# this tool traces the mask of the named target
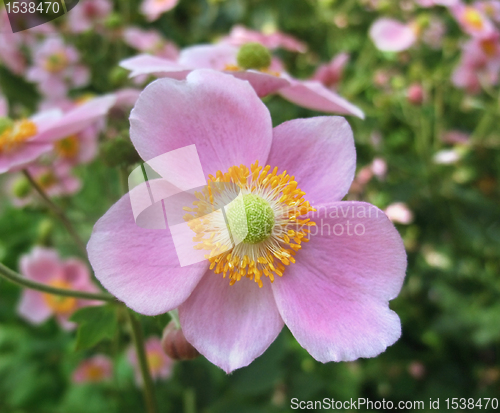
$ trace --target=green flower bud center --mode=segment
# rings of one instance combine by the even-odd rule
[[[271,62],[271,54],[267,48],[262,45],[258,43],[247,43],[241,47],[238,53],[237,58],[237,62],[238,66],[244,69],[266,69],[270,66]]]
[[[18,198],[24,198],[30,194],[31,190],[31,186],[29,182],[26,178],[22,177],[15,181],[15,182],[13,186],[13,191],[14,195]]]
[[[227,218],[230,231],[237,239],[241,240],[245,243],[255,244],[266,240],[272,233],[275,222],[274,217],[274,213],[268,202],[259,196],[252,194],[243,195],[243,202],[235,201],[227,209]]]
[[[7,130],[12,128],[14,125],[14,121],[9,118],[5,117],[0,117],[0,135]]]

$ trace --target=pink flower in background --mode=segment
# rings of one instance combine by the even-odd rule
[[[369,31],[370,38],[371,38],[377,48],[382,51],[393,52],[398,52],[403,51],[411,47],[416,42],[417,38],[414,30],[411,25],[405,24],[393,19],[383,17],[376,20],[372,25]]]
[[[455,18],[464,32],[474,37],[486,37],[492,34],[496,30],[490,19],[485,15],[481,9],[474,4],[470,5],[459,2],[450,8],[451,13]]]
[[[56,250],[36,246],[30,253],[22,256],[20,262],[20,273],[28,279],[62,289],[70,289],[89,292],[98,292],[98,288],[92,283],[90,273],[86,265],[76,258],[61,260]],[[17,310],[19,315],[30,323],[37,325],[42,323],[54,315],[63,329],[70,330],[76,325],[67,319],[78,309],[90,305],[97,305],[101,303],[70,297],[66,297],[43,293],[35,290],[23,289],[20,302]]]
[[[174,8],[177,4],[179,0],[143,0],[140,9],[141,13],[145,15],[147,20],[151,22],[158,19],[162,14]]]
[[[6,118],[0,119],[0,166],[0,174],[12,170],[18,170],[23,168],[43,154],[52,150],[55,142],[79,132],[103,118],[115,102],[115,97],[110,95],[90,100],[64,114],[57,110],[46,111],[27,119],[13,121]]]
[[[408,207],[405,203],[399,202],[395,202],[397,203],[390,204],[384,211],[388,218],[393,222],[401,224],[407,225],[413,222],[414,216],[413,218],[413,213]]]
[[[400,337],[400,320],[387,304],[399,293],[405,274],[406,256],[401,238],[384,213],[366,203],[340,202],[348,190],[354,176],[356,157],[352,132],[345,119],[338,117],[321,117],[291,120],[273,128],[269,111],[247,82],[210,70],[197,70],[189,74],[184,82],[163,78],[150,84],[140,96],[131,114],[131,140],[142,158],[148,160],[185,146],[196,145],[203,172],[209,181],[238,182],[251,203],[262,212],[260,224],[250,232],[251,239],[218,256],[208,239],[213,254],[208,260],[181,267],[170,230],[150,230],[136,226],[129,195],[124,196],[96,223],[88,247],[89,257],[97,277],[110,292],[137,312],[148,315],[161,314],[178,307],[182,330],[188,342],[209,360],[227,372],[246,366],[265,351],[286,324],[297,340],[314,358],[322,362],[351,360],[376,356]],[[323,227],[364,224],[365,236],[350,236],[345,232],[337,236]],[[322,213],[342,209],[346,211],[373,208],[371,219]],[[263,216],[274,219],[275,228],[269,238],[262,238]],[[314,226],[314,211],[321,214],[317,221],[322,233],[306,236]],[[186,250],[193,252],[192,238],[205,239],[194,226]],[[275,205],[269,209],[260,200],[266,187],[268,200]],[[207,230],[220,237],[214,220]],[[162,167],[162,176],[173,173]],[[316,210],[303,197],[315,203]]]
[[[312,78],[312,79],[320,82],[324,85],[329,88],[336,88],[342,77],[342,73],[345,67],[349,60],[349,54],[343,52],[333,57],[329,63],[321,65],[317,68]]]
[[[498,23],[500,22],[500,1],[498,0],[489,0],[487,1],[479,1],[474,3],[475,6],[480,10],[489,18],[494,21]]]
[[[292,78],[289,74],[282,70],[281,62],[276,58],[272,59],[270,67],[263,70],[244,70],[237,65],[237,58],[240,48],[227,44],[222,43],[213,45],[201,45],[189,47],[182,50],[177,61],[168,60],[146,55],[141,55],[122,61],[121,66],[132,71],[131,77],[147,74],[152,74],[179,79],[183,79],[194,69],[212,69],[229,73],[240,79],[248,81],[260,97],[273,93],[279,93],[283,98],[303,107],[324,112],[346,114],[364,118],[364,114],[361,109],[352,104],[345,99],[316,80],[309,80],[303,81]]]
[[[372,163],[371,165],[371,169],[374,175],[378,177],[378,178],[382,180],[385,179],[387,171],[387,165],[386,161],[382,158],[375,158]]]
[[[88,69],[79,63],[79,55],[76,49],[72,46],[65,45],[62,39],[58,37],[50,37],[34,48],[34,65],[28,71],[26,75],[27,80],[37,83],[39,90],[44,95],[56,99],[64,98],[69,88],[76,88],[85,86],[90,81],[90,74]]]
[[[74,33],[80,33],[95,28],[99,29],[103,25],[104,21],[113,10],[113,4],[108,0],[84,0],[74,7],[68,15],[68,22],[67,26],[70,31]]]
[[[69,195],[73,194],[79,191],[81,187],[81,181],[71,174],[70,166],[66,164],[57,164],[53,166],[47,166],[34,164],[26,168],[35,180],[49,197],[55,197]],[[18,176],[13,176],[9,183],[8,193],[12,196],[13,204],[18,207],[23,207],[39,199],[27,180],[22,174]]]
[[[172,60],[178,59],[179,51],[176,45],[172,42],[167,40],[156,30],[152,29],[146,30],[135,27],[129,27],[124,30],[123,35],[124,42],[131,47],[140,51],[141,52]]]
[[[82,361],[73,373],[72,380],[75,383],[97,383],[109,380],[111,380],[113,375],[113,364],[110,358],[104,355],[98,354]]]
[[[156,337],[151,337],[145,341],[145,346],[146,356],[151,375],[154,380],[169,378],[172,374],[173,360],[165,354],[162,347],[160,338]],[[143,382],[139,364],[137,358],[136,350],[132,347],[127,351],[127,358],[134,368],[136,382],[138,386],[142,386]]]
[[[487,37],[481,38],[472,38],[463,46],[461,58],[459,64],[455,69],[452,76],[452,82],[456,87],[465,89],[470,93],[478,93],[481,89],[482,85],[489,86],[498,84],[498,77],[500,70],[500,45],[499,40],[500,36],[498,32],[494,32]]]
[[[231,30],[228,36],[221,39],[221,42],[230,44],[234,46],[241,46],[246,43],[255,42],[259,43],[270,49],[275,49],[280,48],[294,52],[304,53],[307,49],[307,45],[294,37],[276,30],[269,33],[264,33],[252,30],[240,25],[236,25]]]

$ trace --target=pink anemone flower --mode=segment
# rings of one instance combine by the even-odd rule
[[[21,169],[43,154],[52,150],[55,142],[84,130],[88,126],[93,124],[104,116],[115,102],[116,98],[111,95],[91,99],[64,114],[57,110],[46,111],[27,119],[15,121],[5,118],[1,119],[0,130],[0,174],[8,171]]]
[[[164,13],[174,8],[177,4],[179,0],[143,0],[140,8],[141,12],[145,15],[148,21],[152,21],[156,20]]]
[[[153,380],[162,379],[166,379],[170,377],[172,373],[173,364],[173,360],[164,352],[161,344],[161,340],[157,337],[152,337],[146,340],[145,345],[146,357],[151,375]],[[135,379],[138,386],[142,386],[143,382],[139,364],[137,359],[137,355],[135,349],[131,347],[127,353],[127,357],[134,369],[135,373]]]
[[[389,52],[401,52],[411,47],[416,42],[417,38],[415,31],[411,25],[405,24],[393,19],[387,18],[379,18],[371,25],[369,32],[370,37],[379,50]]]
[[[12,33],[8,16],[6,10],[2,9],[0,12],[0,63],[6,66],[10,70],[18,75],[22,75],[26,68],[26,60],[21,50],[23,43],[23,39],[20,33]]]
[[[74,33],[79,33],[87,31],[93,28],[101,29],[106,18],[113,10],[113,4],[108,0],[85,0],[72,9],[70,14],[68,12],[68,22],[67,26],[70,31]]]
[[[474,5],[470,5],[459,2],[450,8],[451,13],[457,21],[464,32],[474,37],[486,37],[496,30],[491,21],[482,10]]]
[[[248,83],[211,70],[196,70],[183,81],[159,79],[144,89],[131,114],[131,139],[142,158],[147,160],[193,144],[197,149],[205,183],[223,182],[239,185],[246,206],[228,213],[230,227],[240,234],[240,223],[248,223],[248,233],[242,242],[231,249],[224,249],[230,242],[221,210],[202,226],[196,225],[212,206],[202,194],[197,208],[187,204],[185,211],[194,211],[183,217],[189,230],[186,240],[176,244],[171,230],[144,229],[136,225],[129,193],[121,198],[96,224],[87,248],[96,276],[108,290],[135,311],[147,315],[158,315],[177,308],[185,338],[205,357],[228,373],[249,364],[266,350],[286,324],[297,340],[314,358],[321,362],[354,360],[360,357],[375,357],[400,337],[400,320],[387,303],[398,295],[405,276],[406,256],[401,237],[385,215],[370,203],[340,202],[350,187],[355,171],[356,156],[352,131],[343,117],[322,117],[292,120],[273,128],[269,111]],[[181,267],[175,246],[191,251],[207,248],[205,260]],[[186,169],[185,160],[170,165],[175,171],[156,165],[163,176],[185,178],[177,172]]]
[[[80,260],[74,258],[62,261],[56,250],[39,247],[35,247],[30,253],[21,257],[20,266],[21,274],[31,280],[62,289],[70,289],[89,292],[97,292],[98,288],[92,283],[89,270]],[[65,297],[44,293],[34,290],[24,289],[17,310],[19,315],[30,323],[37,325],[42,323],[54,315],[63,329],[72,330],[76,325],[67,319],[78,309],[90,305],[97,305],[101,303],[72,297]]]
[[[337,86],[340,81],[342,77],[342,73],[345,67],[349,60],[349,54],[342,52],[332,58],[331,62],[319,66],[311,79],[319,81],[327,87],[333,89]]]
[[[81,362],[73,373],[72,380],[75,383],[97,383],[109,380],[112,378],[113,372],[113,364],[110,358],[104,355],[98,354]]]
[[[237,57],[240,48],[228,44],[220,43],[213,45],[198,45],[183,49],[176,61],[169,60],[147,55],[141,55],[122,61],[121,66],[131,71],[130,77],[147,74],[153,74],[172,78],[180,80],[185,78],[193,69],[211,69],[228,73],[240,79],[248,81],[260,97],[275,93],[279,93],[283,98],[303,107],[330,113],[337,113],[357,116],[363,119],[365,114],[360,109],[316,80],[308,80],[304,81],[295,79],[284,71],[278,59],[273,59],[269,68],[262,70],[244,70],[237,65]]]
[[[79,63],[79,55],[76,49],[72,46],[65,45],[62,39],[57,37],[52,37],[47,39],[35,48],[34,57],[34,66],[29,69],[27,73],[27,80],[37,83],[40,91],[43,95],[56,99],[65,97],[69,88],[77,87],[83,87],[89,82],[90,76],[89,70],[84,66]]]

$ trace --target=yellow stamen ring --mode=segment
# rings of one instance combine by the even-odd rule
[[[195,234],[193,240],[196,244],[194,249],[211,251],[205,257],[209,260],[211,269],[217,274],[223,273],[224,278],[228,276],[231,286],[244,277],[255,281],[262,288],[262,277],[266,275],[272,283],[276,275],[280,277],[284,274],[286,267],[295,261],[296,252],[302,248],[302,243],[310,241],[307,237],[310,227],[316,224],[303,216],[315,210],[304,198],[305,193],[297,185],[297,181],[285,171],[279,174],[276,166],[272,171],[269,165],[262,167],[256,161],[249,169],[243,165],[231,167],[225,174],[218,170],[215,176],[209,174],[208,185],[202,192],[195,193],[197,201],[193,202],[194,207],[183,207],[190,213],[185,215],[184,219]],[[240,221],[242,216],[246,218],[248,225],[248,233],[241,236],[247,236],[236,244],[232,238],[241,235],[237,228],[231,236],[231,226]],[[235,187],[244,196],[236,208],[227,202],[236,199]],[[260,230],[255,225],[259,222],[264,228]],[[267,227],[272,222],[272,231],[268,231]],[[220,210],[224,208],[227,216]],[[273,217],[268,214],[271,210]]]

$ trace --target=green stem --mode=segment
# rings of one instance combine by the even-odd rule
[[[178,310],[176,309],[169,311],[169,314],[172,320],[175,324],[177,329],[181,329],[180,318],[179,320]]]
[[[146,355],[142,330],[140,323],[132,311],[128,310],[127,312],[131,326],[134,344],[140,368],[143,381],[143,389],[145,402],[147,410],[147,413],[156,413],[158,412],[155,398],[153,382],[151,376]]]
[[[111,302],[116,302],[115,297],[104,293],[94,293],[65,289],[56,288],[45,284],[35,282],[24,277],[0,263],[0,276],[20,286],[51,294],[79,298],[81,299],[96,300]]]
[[[73,238],[79,248],[87,258],[87,253],[86,248],[84,243],[74,228],[71,223],[67,218],[64,212],[55,204],[52,201],[47,195],[43,189],[35,180],[28,170],[23,170],[24,174],[32,186],[35,190],[42,198],[46,204],[55,214],[63,224],[66,228],[69,233]]]

